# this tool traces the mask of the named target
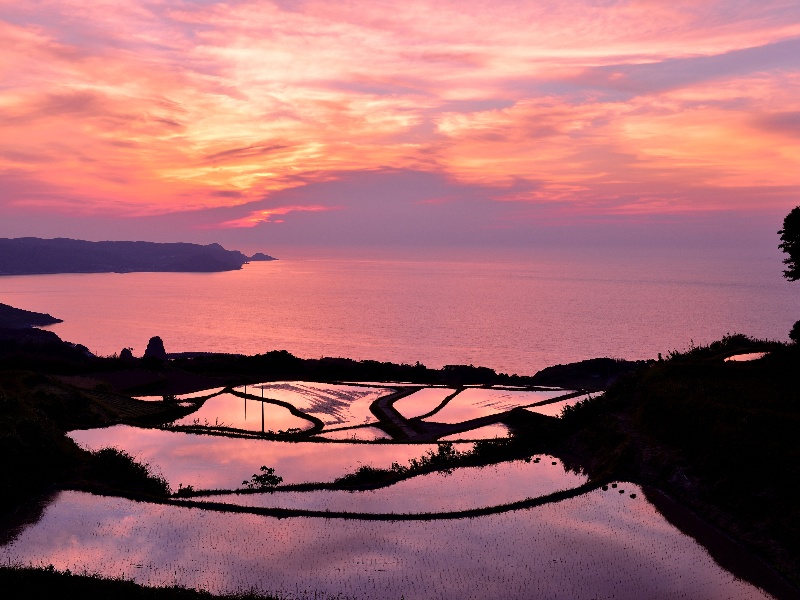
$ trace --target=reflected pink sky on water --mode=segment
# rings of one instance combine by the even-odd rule
[[[448,396],[452,394],[455,390],[450,388],[423,388],[408,396],[402,397],[393,403],[393,407],[403,416],[408,419],[414,418],[427,413],[434,409]]]
[[[452,442],[462,440],[479,440],[505,438],[509,436],[509,428],[500,423],[495,423],[460,433],[443,436],[438,440],[442,442],[447,441]]]
[[[399,598],[454,600],[501,598],[641,599],[746,600],[769,597],[718,566],[701,546],[669,525],[650,505],[636,486],[621,484],[626,493],[597,490],[562,502],[479,518],[414,522],[376,522],[318,518],[275,518],[152,505],[76,492],[62,492],[37,523],[25,529],[14,542],[0,548],[0,562],[41,565],[129,578],[148,585],[186,585],[218,593],[256,589],[292,598],[315,598],[338,595],[360,599]]]
[[[404,464],[411,458],[418,458],[429,450],[438,448],[436,444],[401,444],[381,445],[297,442],[229,438],[219,436],[199,435],[119,425],[103,429],[77,430],[69,434],[78,444],[91,450],[112,446],[125,450],[142,461],[151,464],[155,471],[164,474],[174,491],[181,484],[207,489],[226,489],[237,488],[263,465],[275,468],[276,474],[284,478],[284,483],[327,482],[356,470],[360,465],[387,468],[395,461]]]
[[[264,431],[285,431],[291,428],[308,429],[313,425],[311,421],[295,416],[285,407],[256,400],[249,400],[227,393],[209,399],[196,411],[176,421],[175,425],[197,425],[222,426],[258,432],[262,431],[262,407]]]
[[[539,402],[565,395],[571,392],[564,390],[530,392],[469,388],[464,390],[450,400],[445,407],[428,419],[437,422],[453,424],[510,410],[516,407]]]
[[[382,396],[392,393],[393,389],[343,385],[314,382],[282,381],[255,384],[236,388],[236,391],[245,392],[257,397],[265,397],[287,402],[305,413],[311,414],[322,420],[327,426],[350,426],[363,424],[377,420],[369,409],[373,401]]]
[[[556,417],[560,417],[562,410],[568,406],[572,406],[581,401],[587,399],[590,395],[583,395],[561,401],[534,407],[529,407],[525,409],[531,412]]]
[[[380,489],[357,492],[326,490],[303,492],[279,492],[256,494],[230,494],[196,498],[202,501],[227,503],[246,506],[273,507],[326,511],[377,513],[420,513],[460,511],[512,503],[580,486],[587,481],[587,477],[566,471],[559,461],[550,456],[540,456],[540,462],[511,461],[495,465],[460,468],[449,474],[440,472],[417,476]]]

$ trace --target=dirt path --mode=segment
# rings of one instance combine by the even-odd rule
[[[423,388],[421,387],[408,387],[385,396],[380,397],[370,405],[370,410],[374,416],[378,419],[380,425],[384,425],[390,431],[387,431],[394,439],[411,440],[417,436],[417,432],[410,426],[408,420],[399,413],[393,406],[394,402],[415,392]]]

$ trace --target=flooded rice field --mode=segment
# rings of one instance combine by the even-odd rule
[[[288,599],[356,598],[475,599],[493,598],[742,599],[770,597],[717,565],[702,546],[670,524],[635,485],[621,483],[605,490],[587,486],[586,475],[566,471],[559,459],[543,455],[526,460],[422,474],[371,491],[269,489],[253,493],[220,493],[239,489],[265,464],[288,484],[331,482],[364,466],[387,470],[441,450],[436,443],[397,443],[377,425],[369,405],[384,406],[397,387],[335,385],[300,382],[272,382],[247,387],[248,399],[220,390],[177,424],[223,425],[253,432],[246,438],[124,426],[70,432],[76,443],[93,451],[110,445],[126,451],[167,478],[174,492],[181,487],[219,491],[162,504],[138,502],[71,491],[58,494],[37,521],[0,549],[1,563],[45,566],[131,579],[147,585],[180,585],[221,594],[257,590]],[[557,389],[536,391],[471,387],[462,390],[428,420],[452,425],[519,407],[553,417],[586,395],[557,400],[571,391]],[[456,389],[424,388],[394,402],[399,415],[381,423],[388,431],[402,430],[413,441],[409,420],[432,412]],[[302,441],[259,438],[263,405],[265,430],[284,430],[308,423],[284,407],[260,401],[261,393],[326,421],[323,431]],[[460,452],[473,449],[472,440],[509,437],[509,429],[500,422],[445,437]],[[273,510],[305,511],[303,516],[269,516]]]
[[[156,505],[77,492],[62,492],[45,510],[41,518],[0,549],[1,563],[53,566],[58,569],[128,578],[146,585],[181,585],[217,593],[251,590],[274,593],[282,598],[410,598],[426,600],[509,598],[639,599],[643,598],[708,600],[769,598],[763,592],[719,567],[702,547],[667,523],[635,486],[625,484],[625,493],[597,490],[556,503],[475,518],[415,521],[377,521],[315,517],[276,518],[249,514],[222,513],[176,506]]]
[[[454,424],[473,419],[507,411],[517,407],[541,402],[571,393],[569,390],[523,391],[502,390],[481,388],[467,388],[455,396],[440,410],[430,417],[431,421],[442,423]]]
[[[563,409],[568,406],[572,406],[579,402],[588,398],[588,395],[583,395],[564,400],[541,405],[540,406],[526,407],[524,410],[549,416],[558,417],[561,415]]]
[[[222,393],[206,400],[198,410],[174,422],[175,425],[196,425],[216,427],[226,427],[259,432],[264,431],[278,432],[293,429],[305,430],[313,426],[312,422],[292,414],[288,408],[267,402],[244,398],[228,393]]]
[[[380,489],[363,491],[320,490],[299,492],[280,491],[251,494],[230,494],[198,497],[197,500],[248,506],[340,512],[414,514],[462,511],[508,504],[542,496],[577,487],[585,483],[588,478],[565,470],[558,459],[542,455],[539,461],[512,461],[494,465],[456,469],[451,473],[436,472],[414,477]]]
[[[213,388],[198,391],[196,392],[177,395],[173,398],[177,400],[184,400],[202,398],[213,396],[219,394],[224,391],[224,388]],[[151,395],[149,396],[136,396],[135,399],[146,401],[160,401],[164,399],[164,395]]]
[[[509,429],[504,425],[500,423],[487,425],[459,433],[443,436],[438,440],[445,442],[482,440],[489,439],[497,439],[509,437]]]
[[[342,440],[367,441],[390,440],[391,436],[378,427],[370,426],[368,427],[361,427],[337,430],[327,430],[320,434],[313,437],[331,440]]]
[[[724,359],[725,362],[747,362],[755,360],[759,360],[768,354],[767,352],[757,352],[753,353],[747,353],[730,356]]]
[[[405,418],[410,419],[424,415],[436,409],[447,397],[455,392],[453,388],[427,387],[402,398],[394,402],[393,407]]]
[[[253,396],[270,398],[288,402],[301,411],[316,416],[327,425],[346,426],[359,425],[377,421],[369,409],[370,404],[378,398],[393,392],[392,388],[301,382],[271,382],[239,387],[235,391],[247,393]]]
[[[72,431],[69,435],[82,447],[92,450],[113,446],[126,451],[140,460],[150,464],[167,479],[174,491],[180,485],[206,489],[236,489],[264,464],[274,468],[285,484],[313,482],[328,482],[354,471],[363,464],[379,468],[390,468],[392,461],[406,464],[409,459],[419,457],[437,448],[436,444],[361,444],[294,442],[199,435],[155,429],[145,429],[121,425],[102,429]]]

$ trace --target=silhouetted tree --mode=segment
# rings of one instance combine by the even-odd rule
[[[784,277],[790,281],[795,281],[800,279],[800,206],[793,209],[784,219],[783,228],[779,231],[781,242],[779,246],[788,256],[783,262],[787,267],[784,271]],[[800,343],[800,321],[797,321],[790,332],[789,337],[796,343]]]
[[[800,321],[797,321],[794,325],[792,329],[789,334],[790,339],[797,343],[800,343]]]
[[[787,267],[784,271],[784,277],[790,281],[795,281],[800,279],[800,205],[791,211],[784,219],[783,229],[779,231],[781,243],[778,247],[789,256],[783,262]]]

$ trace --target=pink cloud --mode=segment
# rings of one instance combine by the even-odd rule
[[[254,211],[242,218],[223,222],[210,227],[215,228],[231,228],[252,227],[264,223],[284,223],[283,219],[274,219],[271,217],[287,215],[292,212],[317,212],[333,210],[340,210],[342,207],[332,207],[320,205],[311,205],[309,206],[284,206],[261,210]]]

